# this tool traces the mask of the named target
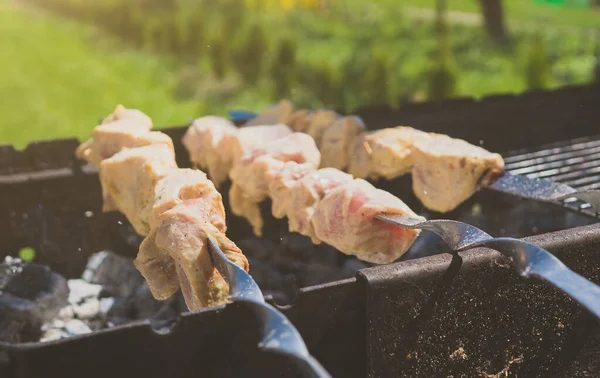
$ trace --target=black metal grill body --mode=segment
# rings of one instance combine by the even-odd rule
[[[362,270],[352,279],[303,289],[293,305],[283,310],[299,329],[313,355],[336,377],[417,377],[478,376],[506,371],[511,376],[600,377],[600,324],[572,301],[548,285],[519,278],[499,254],[479,248],[454,256],[443,254]],[[13,345],[0,344],[0,377],[96,376],[259,377],[296,376],[292,366],[280,357],[257,352],[257,327],[243,309],[233,305],[183,316],[170,334],[156,334],[148,323],[133,324],[57,342]],[[387,127],[406,124],[429,131],[448,133],[495,151],[522,150],[506,158],[509,170],[531,175],[543,175],[580,187],[598,184],[593,179],[596,167],[597,125],[600,118],[599,87],[581,87],[552,92],[489,98],[476,103],[470,100],[408,106],[398,110],[374,109],[358,111],[370,127]],[[33,143],[23,152],[0,146],[0,227],[8,231],[0,235],[0,255],[14,253],[23,246],[35,246],[40,260],[68,277],[79,276],[89,254],[105,248],[134,255],[139,240],[129,240],[125,218],[118,213],[100,214],[101,198],[97,175],[72,158],[76,140]],[[588,225],[535,236],[526,239],[550,250],[575,271],[600,284],[600,225]],[[478,202],[488,219],[487,232],[510,234],[508,226],[516,208],[524,215],[542,211],[547,217],[564,217],[568,223],[536,229],[543,232],[597,221],[576,204],[569,205],[580,213],[545,204],[540,206],[482,190],[451,218]],[[406,199],[407,204],[418,207],[405,177],[395,181],[376,184]],[[188,167],[187,154],[179,142],[185,128],[167,129],[175,143],[179,166]],[[234,238],[250,232],[246,224],[231,217],[229,226]],[[586,137],[533,152],[533,147],[563,140]],[[286,228],[274,222],[266,228]]]

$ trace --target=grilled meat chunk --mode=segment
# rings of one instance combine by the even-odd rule
[[[247,272],[249,268],[247,260],[238,247],[225,236],[224,219],[220,219],[212,204],[201,198],[185,201],[160,215],[155,238],[155,247],[167,253],[175,263],[177,274],[186,303],[189,309],[193,311],[205,307],[219,305],[226,303],[229,288],[227,283],[212,264],[208,250],[207,243],[208,237],[213,237],[228,258]],[[219,221],[214,224],[215,219]]]
[[[77,158],[84,159],[97,168],[99,168],[101,161],[112,156],[124,148],[128,148],[152,144],[157,142],[166,144],[172,146],[172,141],[165,135],[161,133],[156,133],[148,134],[152,127],[152,121],[144,114],[138,110],[125,108],[120,104],[113,113],[104,119],[102,124],[95,127],[92,133],[92,137],[77,148],[75,154]]]
[[[306,173],[308,166],[290,162],[272,181],[270,185],[274,216],[281,218],[287,216],[290,230],[311,237],[314,244],[320,244],[321,240],[316,236],[312,221],[313,214],[322,198],[330,191],[337,187],[352,182],[352,176],[334,168],[324,168]]]
[[[417,215],[401,200],[389,193],[376,188],[369,183],[361,179],[355,179],[348,183],[340,185],[330,190],[319,202],[312,217],[312,222],[315,234],[317,238],[347,254],[356,255],[360,260],[381,264],[392,262],[406,252],[419,234],[418,230],[407,229],[390,225],[375,218],[378,214],[400,214],[423,220],[425,219]]]
[[[182,142],[188,151],[191,162],[203,169],[207,169],[209,176],[218,188],[226,180],[231,169],[242,156],[254,148],[260,147],[292,133],[292,131],[288,126],[281,124],[245,127],[240,129],[224,118],[212,116],[205,116],[194,121],[184,135]]]
[[[178,291],[181,285],[178,276],[175,262],[169,254],[156,245],[156,239],[157,229],[153,228],[150,232],[144,239],[140,245],[138,253],[134,261],[135,268],[143,275],[147,282],[154,298],[158,300],[165,300],[169,298]]]
[[[412,180],[414,193],[428,209],[440,212],[447,212],[453,210],[475,192],[477,181],[487,168],[504,168],[503,158],[498,154],[489,152],[482,148],[470,144],[465,141],[448,137],[444,135],[436,135],[429,138],[419,140],[414,143],[413,152],[414,167],[412,173]]]
[[[401,176],[410,172],[414,164],[412,154],[412,148],[415,141],[429,138],[430,134],[408,127],[401,126],[393,128],[388,128],[364,133],[355,139],[352,153],[353,157],[350,161],[348,172],[359,178],[367,178],[376,179],[380,178],[391,179]]]
[[[247,122],[245,126],[275,125],[276,124],[287,124],[293,112],[293,105],[287,100],[280,100],[277,104],[267,108],[262,112],[255,118]]]
[[[320,154],[313,141],[308,135],[301,133],[294,133],[280,139],[266,147],[256,148],[246,155],[242,157],[229,174],[233,184],[230,191],[230,205],[234,214],[245,217],[252,225],[256,235],[261,236],[263,222],[258,209],[258,204],[268,197],[270,181],[282,170],[286,162],[306,163],[316,169],[320,162]]]
[[[350,146],[352,146],[357,136],[365,130],[365,126],[363,122],[359,117],[353,116],[340,118],[324,131],[319,148],[322,156],[321,163],[321,167],[331,167],[341,170],[345,170],[348,166],[350,162]]]
[[[287,125],[292,128],[296,132],[304,132],[306,133],[310,125],[310,120],[311,112],[308,110],[302,109],[293,112],[287,122]]]
[[[225,233],[225,212],[222,202],[222,198],[212,183],[202,171],[189,169],[174,169],[157,182],[155,189],[154,205],[152,209],[151,229],[149,234],[142,243],[138,254],[134,262],[136,267],[146,279],[155,298],[160,299],[168,299],[180,286],[175,262],[166,251],[156,245],[156,236],[162,214],[187,201],[202,199],[208,207],[207,220],[221,232]]]
[[[242,157],[255,149],[267,147],[288,136],[293,133],[293,130],[288,126],[284,124],[274,124],[268,125],[245,127],[240,128],[237,136],[229,141],[227,148],[231,150],[233,163],[234,166]]]
[[[139,235],[146,235],[134,264],[146,279],[155,298],[163,300],[168,298],[181,288],[188,306],[192,310],[226,303],[228,286],[210,261],[206,247],[207,237],[214,237],[230,259],[248,272],[248,262],[237,246],[226,237],[225,213],[221,197],[214,185],[202,171],[177,168],[172,140],[163,133],[150,131],[152,124],[149,118],[137,110],[128,110],[120,105],[102,124],[94,129],[93,138],[78,147],[76,154],[99,167],[104,202],[103,211],[119,210],[124,213]],[[219,138],[209,134],[207,145],[217,151],[220,146]],[[191,129],[190,134],[207,129],[200,124],[198,128]],[[217,166],[215,162],[202,160],[202,164]],[[201,142],[198,154],[203,152],[204,146]],[[235,128],[235,139],[238,133]]]
[[[152,208],[154,204],[156,184],[171,171],[177,168],[173,151],[163,145],[151,145],[137,148],[126,149],[103,161],[100,166],[100,180],[102,185],[104,198],[104,211],[117,210],[122,211],[139,235],[146,235],[150,231],[152,215]]]
[[[135,109],[126,109],[123,105],[119,104],[113,112],[109,115],[103,119],[102,124],[106,124],[122,120],[133,120],[139,123],[146,125],[148,129],[151,129],[153,124],[151,118],[139,110]]]
[[[227,144],[237,135],[238,129],[234,124],[223,118],[214,116],[205,116],[195,120],[186,132],[182,140],[183,145],[185,146],[190,156],[190,161],[199,167],[206,169],[212,181],[218,187],[227,179],[229,171],[233,163],[231,152]]]
[[[311,136],[314,140],[316,145],[320,148],[325,131],[335,123],[341,116],[337,113],[333,111],[327,110],[318,110],[311,113],[308,118],[309,125],[306,131],[307,134]]]

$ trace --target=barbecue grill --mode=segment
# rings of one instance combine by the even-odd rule
[[[543,282],[521,279],[499,253],[486,249],[474,249],[450,256],[434,235],[426,233],[398,263],[361,269],[350,277],[301,288],[291,304],[282,306],[278,298],[268,300],[284,312],[302,335],[310,351],[334,377],[461,376],[540,376],[585,377],[600,376],[600,325],[596,319],[563,294]],[[148,320],[54,342],[15,344],[0,343],[0,377],[138,376],[161,377],[302,376],[285,357],[258,351],[256,344],[260,337],[258,326],[245,308],[236,304],[182,315],[168,332],[156,330]],[[428,131],[446,133],[504,154],[509,172],[552,179],[580,189],[600,188],[600,140],[596,128],[600,117],[598,85],[513,96],[495,96],[478,101],[461,99],[446,102],[410,105],[399,109],[362,109],[357,112],[372,129],[406,124]],[[21,152],[9,146],[0,147],[0,227],[0,256],[14,253],[28,245],[37,250],[37,261],[68,277],[79,277],[91,253],[108,249],[124,255],[135,255],[139,241],[120,213],[101,213],[101,194],[96,172],[72,157],[78,140],[69,139],[33,143]],[[576,272],[600,284],[600,228],[596,214],[579,201],[565,201],[564,207],[514,198],[484,189],[450,214],[425,213],[430,218],[456,219],[471,223],[496,236],[521,237],[550,251]],[[401,197],[413,210],[424,212],[410,190],[410,178],[403,177],[396,180],[376,182],[377,186]],[[272,218],[265,210],[265,239],[275,241],[288,237],[286,223]],[[235,242],[251,239],[251,230],[243,220],[228,216],[228,234]],[[186,150],[179,144],[185,127],[163,130],[174,139],[179,167],[189,167]],[[342,264],[345,256],[329,264]]]

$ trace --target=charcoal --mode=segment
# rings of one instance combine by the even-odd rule
[[[250,267],[250,274],[262,289],[269,289],[276,288],[280,287],[283,280],[283,277],[279,271],[267,263],[253,258],[248,258]]]
[[[42,332],[39,341],[43,342],[57,340],[73,336],[80,335],[92,332],[92,329],[87,324],[80,320],[76,319],[71,319],[67,321],[63,321],[59,319],[56,319],[45,324],[41,328]]]
[[[84,323],[83,321],[76,319],[72,319],[65,323],[64,329],[69,336],[75,336],[84,334],[91,333],[92,331],[89,326]]]
[[[92,331],[96,331],[101,330],[107,328],[107,323],[104,319],[97,317],[92,319],[86,320],[84,322]]]
[[[143,240],[144,238],[137,233],[133,227],[129,222],[123,222],[119,221],[119,225],[123,226],[118,228],[118,232],[127,245],[137,249]]]
[[[65,279],[39,264],[25,263],[18,259],[7,258],[4,264],[0,264],[0,340],[13,343],[57,340],[143,319],[150,319],[152,326],[159,331],[169,329],[179,314],[188,310],[181,291],[168,300],[160,301],[154,299],[148,285],[133,265],[133,260],[105,251],[94,255],[89,260],[82,279]],[[58,299],[50,300],[50,293],[57,295]],[[50,292],[48,288],[57,292]]]
[[[352,258],[345,260],[342,266],[343,272],[347,277],[351,277],[355,275],[358,270],[364,269],[369,267],[369,265],[364,262],[361,261],[356,258]]]
[[[113,307],[115,302],[115,298],[111,297],[104,297],[106,298],[101,298],[99,301],[99,315],[103,317],[106,317],[109,313]]]
[[[6,257],[0,268],[0,338],[5,341],[19,342],[28,340],[35,335],[42,323],[55,317],[61,308],[67,304],[68,288],[66,279],[60,275],[52,271],[46,266],[30,262],[24,262],[17,258]]]
[[[251,257],[264,260],[270,258],[275,258],[281,254],[281,248],[275,243],[265,238],[257,238],[253,237],[251,238],[243,239],[237,243],[238,247],[242,250],[247,257]]]
[[[102,291],[102,287],[103,286],[89,283],[81,279],[72,279],[68,281],[69,292],[68,301],[71,304],[77,304],[81,303],[87,299],[92,298],[97,298]]]
[[[148,285],[146,284],[140,286],[131,296],[127,298],[128,304],[132,309],[133,315],[135,319],[145,319],[151,317],[157,313],[166,305],[170,305],[170,300],[164,301],[156,300],[153,296]]]
[[[296,276],[292,274],[288,274],[283,276],[280,287],[276,289],[265,291],[265,295],[271,295],[276,304],[282,306],[289,305],[293,304],[297,297],[299,291],[299,287]]]
[[[59,311],[58,316],[59,319],[64,319],[68,320],[74,318],[75,314],[73,307],[74,306],[69,305],[69,306],[64,307]]]
[[[316,285],[337,280],[340,274],[339,270],[334,267],[317,264],[304,264],[299,270],[298,274],[297,274],[299,286],[304,287]]]
[[[73,305],[74,316],[75,315],[77,319],[85,320],[92,319],[98,316],[100,312],[100,301],[96,298],[91,298],[80,304]]]
[[[107,296],[129,296],[145,281],[141,274],[135,267],[132,259],[118,255],[109,251],[102,251],[91,256],[82,277],[86,281],[90,283],[102,285],[104,291]]]
[[[113,317],[107,322],[107,326],[109,327],[113,327],[127,324],[132,322],[132,319],[124,317],[120,317],[116,316],[117,317]]]
[[[116,297],[108,299],[104,298],[99,307],[99,312],[102,312],[106,318],[114,324],[114,319],[123,319],[138,320],[164,316],[174,319],[178,312],[179,308],[176,295],[165,301],[156,300],[153,296],[148,285],[145,283],[137,287],[136,291],[127,297]],[[168,308],[168,310],[163,309]]]
[[[310,262],[316,264],[334,267],[335,269],[339,269],[340,265],[341,258],[343,257],[343,254],[333,247],[324,243],[319,245],[311,256]]]
[[[111,306],[107,309],[104,309],[106,316],[111,321],[116,318],[133,319],[133,312],[131,304],[131,301],[128,301],[127,298],[119,297],[114,297],[110,303],[110,304],[105,303],[105,306]]]
[[[296,260],[305,262],[309,261],[313,257],[315,253],[314,248],[315,247],[310,238],[296,233],[292,233],[283,236],[281,242],[282,246],[285,250],[282,257],[289,258]]]
[[[159,332],[167,331],[176,323],[178,312],[175,305],[175,298],[171,298],[166,301],[160,309],[149,318],[151,323],[152,327]]]
[[[52,328],[43,332],[42,336],[41,336],[39,341],[42,342],[53,341],[65,338],[66,338],[70,335],[67,332],[62,329],[58,329]]]
[[[189,311],[187,306],[185,302],[185,298],[180,290],[175,293],[174,298],[174,307],[177,313],[184,313]]]
[[[50,329],[60,329],[65,327],[65,323],[63,320],[57,319],[55,319],[51,321],[42,325],[41,328],[42,331],[46,331]]]
[[[2,310],[0,310],[0,341],[5,342],[12,343],[31,342],[39,339],[40,333],[40,322],[36,320],[17,318],[10,316]]]

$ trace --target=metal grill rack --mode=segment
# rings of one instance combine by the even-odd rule
[[[522,175],[532,178],[541,178],[548,179],[568,185],[579,190],[600,189],[600,134],[546,145],[540,147],[534,151],[528,150],[521,150],[505,153],[506,168],[509,173]],[[566,208],[599,218],[599,214],[594,211],[589,204],[575,198],[569,198],[562,202]]]

